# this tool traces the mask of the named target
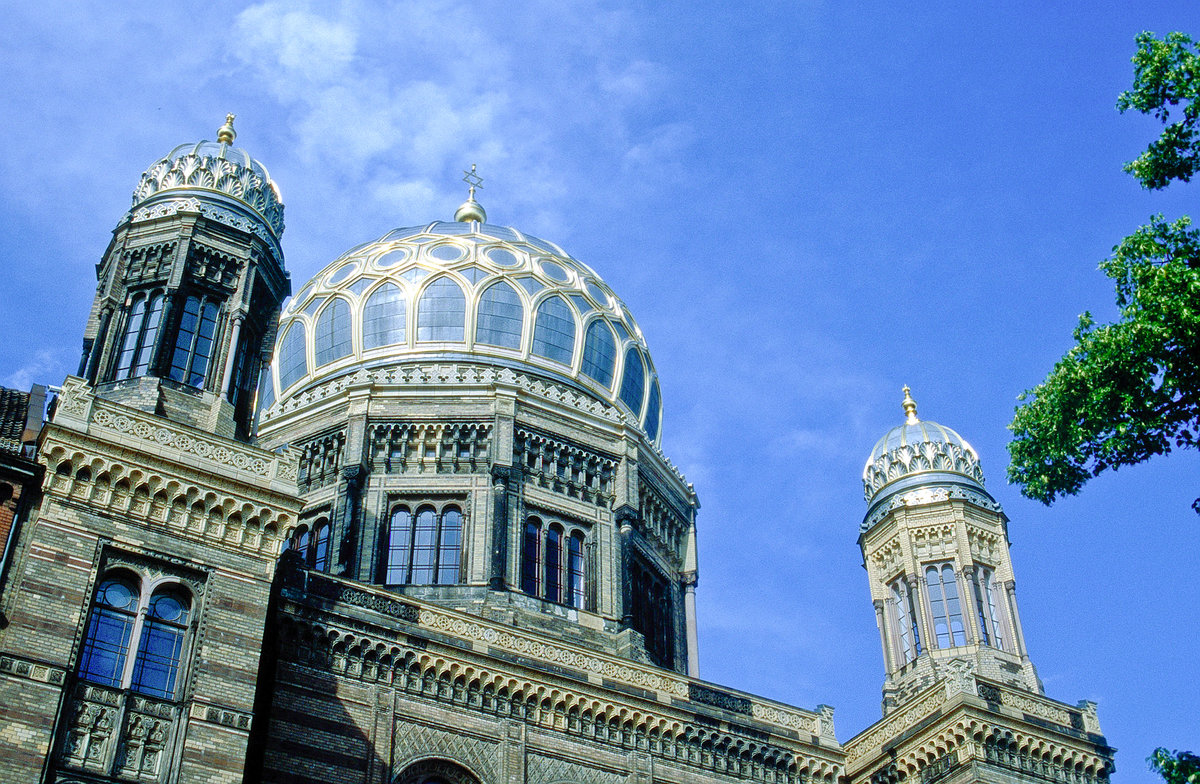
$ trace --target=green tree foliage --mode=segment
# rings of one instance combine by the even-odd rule
[[[1029,497],[1049,504],[1060,495],[1077,493],[1091,476],[1180,448],[1200,448],[1200,233],[1186,216],[1169,223],[1160,214],[1122,241],[1099,267],[1114,281],[1120,320],[1098,327],[1089,313],[1083,314],[1073,336],[1076,342],[1040,385],[1023,393],[1011,426],[1009,478]],[[1161,137],[1125,168],[1149,189],[1163,188],[1173,180],[1187,181],[1200,170],[1200,55],[1194,42],[1182,33],[1171,33],[1161,40],[1147,32],[1138,36],[1133,89],[1121,94],[1117,108],[1151,114],[1167,125]],[[1192,506],[1200,514],[1199,498]]]
[[[1160,774],[1168,784],[1200,784],[1200,757],[1188,752],[1175,751],[1170,753],[1164,748],[1157,748],[1147,760],[1152,770]]]

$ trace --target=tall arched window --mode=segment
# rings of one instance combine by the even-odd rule
[[[966,641],[956,580],[952,564],[928,565],[925,572],[930,607],[937,647],[946,648],[965,645]]]
[[[169,378],[194,387],[203,386],[210,359],[212,355],[218,307],[215,303],[200,297],[190,296],[185,300],[176,334],[175,348],[172,356]]]
[[[385,584],[393,585],[456,584],[460,581],[462,534],[462,511],[457,505],[448,505],[439,510],[431,505],[421,505],[414,516],[407,506],[401,505],[394,508],[387,533],[386,560],[383,571]]]
[[[636,347],[630,347],[626,353],[623,375],[620,392],[620,399],[636,414],[640,416],[642,408],[644,389],[644,369],[640,355]]]
[[[406,507],[401,506],[396,508],[393,512],[389,528],[388,539],[388,550],[385,583],[390,584],[399,584],[408,582],[408,572],[410,564],[410,546],[412,534],[412,518],[410,510]]]
[[[280,345],[279,360],[279,380],[281,393],[308,373],[305,327],[298,319],[289,326]]]
[[[315,570],[326,571],[328,567],[331,529],[327,522],[319,522],[314,530],[311,559],[310,564]]]
[[[922,651],[918,617],[910,588],[903,575],[889,585],[890,597],[897,647],[901,663],[906,663],[916,658]]]
[[[521,344],[524,313],[520,297],[512,287],[503,281],[498,281],[487,288],[480,297],[478,309],[476,334],[475,339],[478,343],[519,349]]]
[[[363,311],[363,349],[370,349],[393,344],[402,343],[406,340],[406,307],[403,292],[394,284],[386,283],[372,293],[365,303]]]
[[[97,589],[79,660],[79,679],[115,688],[128,688],[137,693],[172,700],[178,687],[191,611],[190,594],[178,584],[161,585],[150,595],[144,595],[137,579],[131,575],[120,572],[104,578]]]
[[[983,644],[1001,649],[1005,649],[1003,628],[999,610],[1000,604],[993,571],[987,567],[978,564],[971,582],[974,594],[980,639]]]
[[[98,588],[80,659],[80,677],[85,680],[109,686],[121,686],[138,607],[138,589],[131,579],[121,576],[104,580]]]
[[[544,590],[543,599],[557,603],[562,602],[563,533],[561,527],[556,525],[551,525],[547,532],[545,546],[544,564],[545,564]]]
[[[465,311],[465,297],[457,283],[447,277],[441,277],[429,284],[419,299],[417,317],[417,341],[462,341],[464,337]]]
[[[537,309],[533,338],[532,353],[567,365],[572,364],[575,333],[575,318],[570,308],[562,298],[555,295],[543,301]]]
[[[612,332],[603,319],[596,319],[589,325],[585,334],[585,341],[582,364],[582,372],[604,386],[610,387],[613,379],[616,350]]]
[[[544,526],[542,520],[531,515],[526,521],[523,533],[521,567],[521,590],[526,594],[581,609],[585,609],[585,569],[584,554],[586,538],[584,532],[578,530],[570,531],[557,521]]]
[[[539,579],[541,532],[541,524],[537,518],[531,517],[526,522],[524,530],[522,557],[521,584],[522,591],[531,595],[537,595]]]
[[[568,566],[567,603],[578,609],[584,609],[584,543],[583,534],[574,531],[568,539]]]
[[[164,300],[160,293],[137,298],[132,305],[122,340],[114,379],[122,379],[143,376],[149,371],[160,325]]]
[[[169,699],[174,693],[180,668],[183,645],[187,629],[190,603],[182,592],[169,588],[156,592],[149,601],[131,681],[131,688],[136,692]]]
[[[353,352],[352,331],[349,307],[345,301],[339,298],[331,298],[330,302],[317,319],[315,330],[315,362],[318,367],[349,355]]]

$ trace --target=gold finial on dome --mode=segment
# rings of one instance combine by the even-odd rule
[[[483,207],[475,199],[475,188],[482,188],[482,179],[476,172],[476,165],[472,163],[470,171],[463,170],[465,176],[461,179],[469,185],[468,199],[457,209],[454,217],[457,222],[486,222],[486,213]]]
[[[236,132],[233,127],[233,123],[235,119],[235,115],[230,113],[226,115],[225,124],[217,131],[217,142],[224,144],[232,144],[236,137]]]
[[[902,403],[906,416],[906,424],[911,425],[919,422],[917,415],[917,406],[914,399],[911,396],[909,387],[905,385],[902,390],[904,394],[904,399]]]

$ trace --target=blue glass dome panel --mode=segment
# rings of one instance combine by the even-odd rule
[[[385,283],[369,296],[363,310],[363,337],[364,349],[371,349],[405,342],[406,322],[406,305],[403,293],[400,288],[391,283]]]
[[[541,303],[537,310],[534,332],[532,350],[534,354],[568,365],[572,364],[576,324],[574,316],[568,305],[559,296],[552,296]]]
[[[463,341],[465,321],[465,299],[462,289],[454,281],[447,277],[441,277],[429,284],[419,300],[417,314],[418,318],[417,341]]]
[[[512,287],[503,281],[499,281],[486,288],[480,299],[477,319],[476,342],[516,349],[520,348],[523,328],[524,310],[520,297]]]

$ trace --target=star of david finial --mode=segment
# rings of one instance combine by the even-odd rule
[[[464,170],[464,176],[461,180],[469,185],[469,199],[474,200],[476,188],[482,188],[483,179],[476,173],[476,164],[473,163],[469,171]]]

